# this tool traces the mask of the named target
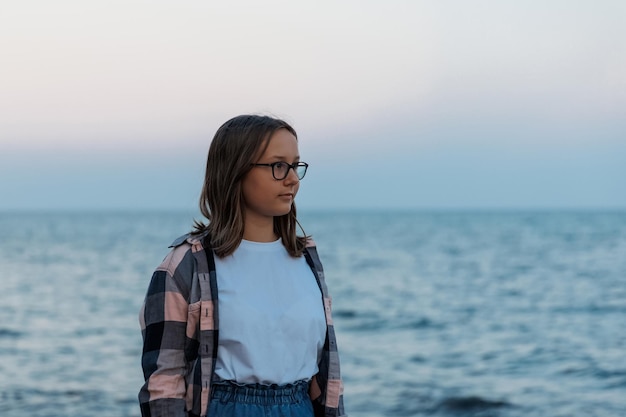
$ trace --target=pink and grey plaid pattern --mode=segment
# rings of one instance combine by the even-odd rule
[[[140,321],[143,339],[142,365],[145,383],[138,394],[142,417],[198,417],[207,415],[218,340],[217,281],[212,251],[206,251],[202,239],[186,235],[176,240],[172,245],[173,249],[154,272],[140,314]],[[326,314],[327,334],[318,373],[316,377],[322,393],[313,403],[316,417],[344,417],[343,392],[336,341],[331,313],[331,301],[324,279],[323,268],[313,242],[305,249],[305,257],[315,276],[322,293],[322,299]]]

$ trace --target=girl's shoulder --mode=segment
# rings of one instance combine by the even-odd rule
[[[198,256],[205,256],[202,240],[191,234],[186,234],[175,239],[169,246],[170,250],[156,270],[165,272],[165,280],[170,281],[187,300],[193,297],[194,277],[198,277],[200,273],[207,273],[210,271],[205,271],[207,262],[198,262]]]
[[[202,237],[189,233],[176,238],[169,246],[170,250],[156,270],[166,271],[171,276],[182,275],[186,277],[192,275],[196,270],[198,263],[196,259],[199,256],[205,256]]]
[[[171,252],[186,252],[190,251],[194,253],[204,251],[206,242],[205,236],[191,233],[188,233],[175,239],[168,247],[171,248]]]
[[[175,239],[169,246],[169,248],[175,248],[182,245],[183,244],[188,241],[191,237],[192,236],[191,233],[187,233]]]

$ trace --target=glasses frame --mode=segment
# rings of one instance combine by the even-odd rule
[[[292,169],[298,178],[298,180],[302,180],[306,174],[309,164],[304,162],[296,162],[292,164],[288,164],[287,162],[281,161],[270,163],[255,163],[251,165],[256,166],[267,166],[272,168],[272,175],[275,180],[284,180],[289,174],[290,169]],[[279,164],[285,164],[288,166],[287,170],[285,174],[282,178],[277,178],[275,171],[275,166]],[[304,167],[304,173],[299,178],[297,168],[299,167]]]

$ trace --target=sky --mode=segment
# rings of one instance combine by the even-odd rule
[[[626,209],[626,3],[622,0],[507,0],[263,1],[237,1],[73,0],[41,1],[23,0],[0,5],[0,210],[196,210],[207,150],[216,129],[231,117],[246,113],[268,114],[286,119],[298,131],[301,157],[311,165],[296,200],[300,209]]]

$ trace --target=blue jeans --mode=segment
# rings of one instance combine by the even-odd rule
[[[213,388],[208,415],[212,417],[268,417],[272,416],[279,417],[314,417],[312,405],[308,392],[308,381],[299,381],[293,384],[282,385],[240,384],[229,381],[221,381],[213,384]]]

